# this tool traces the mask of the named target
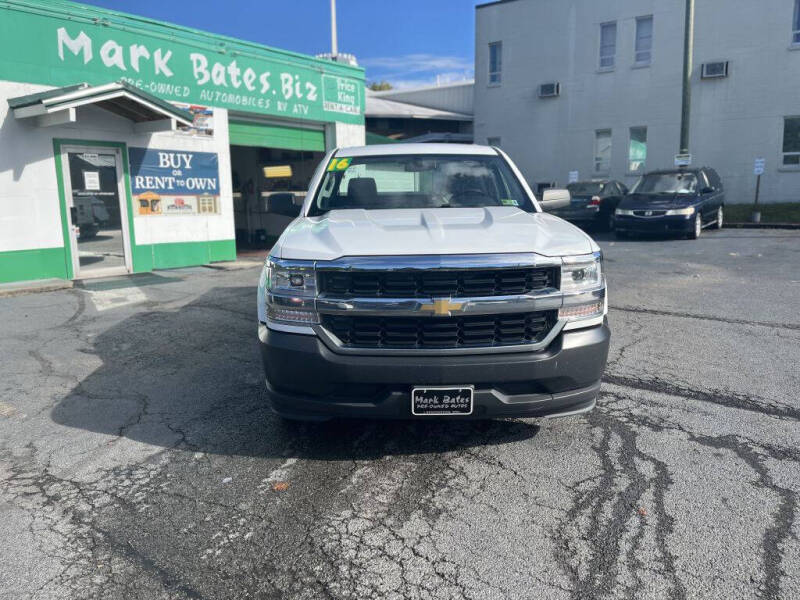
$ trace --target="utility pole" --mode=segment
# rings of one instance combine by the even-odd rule
[[[682,107],[680,141],[680,154],[684,155],[689,154],[690,120],[691,100],[691,76],[693,60],[694,16],[694,0],[686,0],[684,43],[683,71],[682,94]]]
[[[332,57],[335,61],[338,54],[337,25],[336,16],[336,0],[330,0],[331,22],[331,51]]]

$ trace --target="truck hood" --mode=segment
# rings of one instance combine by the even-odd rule
[[[273,255],[286,259],[311,260],[332,260],[347,256],[374,256],[514,253],[532,252],[547,256],[586,254],[598,250],[597,245],[583,231],[559,218],[545,213],[528,213],[514,207],[366,210],[361,209],[335,210],[318,217],[301,217],[292,222],[280,238],[273,251]]]

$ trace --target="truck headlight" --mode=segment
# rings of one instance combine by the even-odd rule
[[[692,216],[695,212],[695,207],[685,207],[687,208],[675,209],[671,209],[667,210],[665,214],[668,216]]]
[[[563,257],[561,271],[561,291],[565,294],[594,290],[603,287],[602,252],[596,252],[592,254]]]
[[[562,257],[561,280],[561,290],[564,295],[564,304],[559,311],[559,318],[569,321],[581,321],[602,318],[606,312],[605,282],[602,265],[603,259],[601,251],[592,254],[567,257]]]
[[[317,324],[319,320],[315,307],[315,301],[317,294],[316,274],[313,261],[297,261],[285,260],[269,257],[265,265],[265,301],[267,312],[267,318],[272,321],[290,324]]]

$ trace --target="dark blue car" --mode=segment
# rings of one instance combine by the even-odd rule
[[[622,182],[611,180],[595,180],[571,183],[567,187],[572,198],[569,206],[547,211],[579,226],[589,226],[608,231],[614,230],[614,213],[621,200],[629,192]]]
[[[618,237],[624,237],[630,234],[671,234],[685,236],[691,239],[697,239],[705,227],[722,228],[724,216],[724,188],[715,169],[703,167],[698,169],[684,168],[649,172],[643,175],[631,191],[620,203],[615,212],[615,232]]]

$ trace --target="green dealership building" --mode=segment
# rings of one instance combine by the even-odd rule
[[[147,271],[236,259],[237,251],[267,247],[297,212],[314,168],[329,148],[364,144],[364,74],[360,68],[139,17],[60,0],[3,0],[0,4],[0,283],[51,278],[76,279]]]

